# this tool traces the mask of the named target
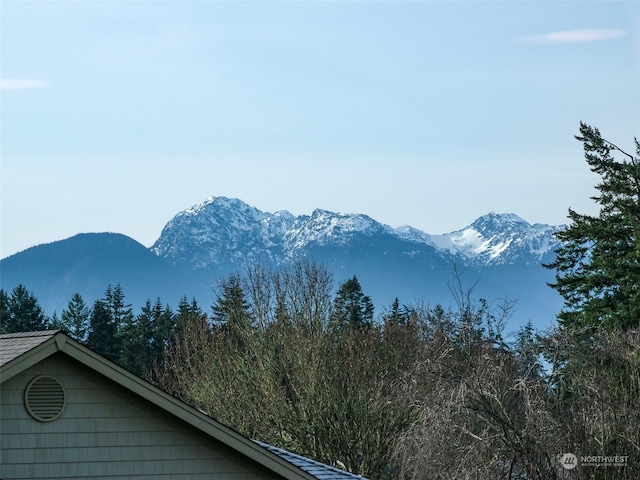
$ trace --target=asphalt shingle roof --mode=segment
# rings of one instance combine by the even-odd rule
[[[15,359],[21,355],[50,339],[59,331],[57,330],[50,330],[48,331],[27,332],[4,334],[0,334],[0,366],[4,365]]]
[[[314,476],[319,480],[351,480],[358,479],[363,480],[363,477],[339,469],[316,461],[308,458],[288,451],[259,441],[253,440],[258,444],[281,457],[290,463],[297,466],[306,472]]]

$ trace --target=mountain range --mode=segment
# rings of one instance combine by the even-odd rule
[[[518,301],[508,327],[516,327],[530,320],[539,327],[550,325],[561,306],[561,299],[546,283],[553,281],[553,272],[543,268],[542,263],[551,261],[559,242],[553,234],[563,226],[532,225],[516,215],[488,213],[464,228],[446,234],[432,235],[409,226],[394,228],[378,222],[365,214],[345,214],[316,209],[309,215],[296,216],[287,211],[263,212],[236,198],[210,197],[203,202],[177,214],[167,223],[156,242],[149,248],[120,233],[83,233],[64,240],[32,247],[0,261],[0,287],[9,292],[20,282],[33,292],[47,313],[61,312],[75,292],[80,292],[88,305],[103,295],[107,285],[121,284],[128,300],[135,308],[156,297],[175,307],[182,297],[195,298],[206,311],[215,299],[214,286],[229,273],[243,273],[249,265],[258,263],[271,268],[279,268],[303,258],[323,264],[333,274],[336,285],[356,275],[365,293],[371,297],[379,313],[397,297],[402,304],[438,304],[455,307],[451,286],[460,281],[464,289],[473,288],[473,298],[484,298],[490,303],[503,299]]]

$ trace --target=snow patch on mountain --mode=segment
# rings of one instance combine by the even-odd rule
[[[445,235],[435,235],[431,237],[433,242],[438,248],[449,251],[451,253],[460,253],[470,258],[483,255],[493,260],[502,254],[509,246],[513,239],[496,240],[497,235],[494,235],[489,238],[485,238],[481,233],[471,227]]]

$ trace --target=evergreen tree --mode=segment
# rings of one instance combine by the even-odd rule
[[[60,328],[68,332],[71,337],[81,342],[86,342],[89,326],[90,311],[80,293],[74,293],[68,304],[67,308],[62,311],[60,324]]]
[[[112,348],[114,352],[119,352],[116,356],[116,362],[128,368],[134,363],[131,357],[135,354],[139,344],[137,327],[131,305],[125,303],[125,295],[120,284],[116,284],[115,288],[109,285],[105,292],[104,302],[108,309],[111,320],[115,328],[115,332],[112,342]]]
[[[108,304],[103,300],[96,300],[91,311],[90,322],[87,345],[98,353],[113,361],[117,362],[121,353],[121,349],[116,341],[118,331],[117,326],[113,319]]]
[[[125,339],[123,346],[122,365],[139,375],[148,376],[155,366],[161,365],[165,346],[167,345],[173,332],[173,313],[168,305],[164,308],[159,297],[153,305],[149,299],[142,308],[140,314],[136,316],[129,329],[122,332]]]
[[[220,292],[217,296],[216,302],[212,307],[212,320],[214,324],[224,335],[231,343],[234,348],[246,348],[246,339],[251,329],[252,324],[250,311],[240,279],[239,275],[233,275],[220,283]]]
[[[158,367],[164,366],[166,362],[166,357],[165,353],[167,349],[171,349],[176,346],[176,342],[190,331],[192,331],[195,324],[211,333],[210,322],[207,314],[203,311],[194,296],[190,302],[186,296],[182,296],[179,302],[177,310],[175,314],[171,313],[171,327],[168,331],[168,335],[164,339],[164,345],[162,345],[162,358],[159,363]]]
[[[13,289],[10,297],[7,297],[4,290],[2,296],[2,322],[1,329],[2,333],[7,333],[37,331],[46,329],[47,325],[47,320],[42,309],[39,304],[37,299],[24,285],[20,284]]]
[[[9,324],[10,320],[9,303],[9,297],[7,293],[4,289],[0,289],[0,333],[8,333]]]
[[[551,285],[564,299],[564,306],[559,315],[559,322],[564,327],[573,327],[588,334],[593,332],[597,326],[606,330],[638,328],[640,316],[640,143],[635,139],[637,157],[632,156],[602,137],[598,129],[581,122],[580,135],[575,138],[583,143],[586,160],[591,170],[601,176],[601,182],[596,187],[600,194],[591,198],[601,207],[598,216],[583,215],[569,209],[570,226],[556,235],[564,244],[558,249],[555,261],[545,266],[556,270],[556,282]],[[614,159],[613,152],[619,154],[623,159]]]
[[[540,343],[537,338],[531,321],[529,321],[517,331],[515,342],[512,349],[515,360],[518,366],[518,372],[521,377],[528,380],[541,378],[543,371],[539,356],[541,348]]]
[[[196,299],[194,298],[189,302],[186,296],[183,296],[178,305],[178,309],[174,319],[172,320],[174,333],[178,334],[178,333],[182,332],[187,325],[198,320],[204,320],[205,323],[208,323],[208,318],[199,305]]]
[[[174,313],[169,305],[163,306],[159,297],[153,307],[152,316],[152,331],[150,349],[150,356],[151,364],[156,365],[162,365],[165,348],[169,345],[176,328],[175,317]]]
[[[53,314],[48,318],[46,320],[47,329],[56,330],[64,330],[66,331],[62,322],[61,318],[58,316],[57,311],[54,310]]]
[[[334,300],[331,321],[333,325],[339,328],[346,328],[369,329],[373,324],[373,318],[374,308],[370,297],[364,294],[360,284],[356,276],[343,283],[339,288]]]
[[[134,316],[130,305],[125,304],[125,297],[121,285],[117,284],[115,288],[108,284],[104,298],[95,301],[91,314],[87,343],[89,347],[113,361],[121,364],[123,360],[124,342],[125,337],[129,340],[135,334]],[[132,350],[131,345],[126,345],[130,352]]]
[[[405,318],[401,311],[398,297],[395,297],[393,302],[388,312],[383,315],[383,320],[385,327],[392,326],[404,323]]]
[[[133,321],[133,312],[130,304],[125,304],[125,295],[120,284],[116,284],[113,288],[109,285],[106,290],[104,300],[110,312],[110,314],[117,328],[117,332],[121,333],[128,328]]]
[[[118,330],[118,337],[120,342],[121,350],[118,359],[118,363],[125,368],[142,377],[148,360],[149,352],[151,320],[144,313],[137,316],[131,315],[126,317]]]

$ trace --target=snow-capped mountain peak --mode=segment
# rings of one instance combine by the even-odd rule
[[[266,259],[276,263],[293,257],[311,246],[330,246],[343,247],[359,239],[369,238],[368,244],[382,238],[393,238],[405,247],[407,254],[414,254],[414,247],[435,249],[445,255],[454,255],[476,265],[512,263],[516,261],[539,262],[542,257],[555,249],[557,241],[552,234],[559,228],[546,225],[531,225],[515,214],[499,214],[492,212],[479,218],[465,228],[444,235],[431,235],[410,226],[395,228],[380,223],[365,214],[346,214],[317,209],[309,215],[296,216],[285,210],[273,213],[263,212],[237,199],[222,197],[209,197],[201,203],[179,213],[165,226],[160,237],[152,247],[152,251],[176,263],[187,264],[196,269],[222,263],[248,262],[254,259]]]
[[[176,264],[185,262],[193,268],[202,268],[221,262],[240,261],[266,257],[277,262],[277,258],[291,258],[291,251],[298,251],[309,245],[343,244],[355,235],[370,235],[391,230],[366,215],[336,213],[321,209],[314,210],[310,216],[295,216],[284,209],[273,213],[263,212],[237,199],[222,197],[208,197],[204,201],[177,214],[164,228],[160,237],[151,248],[157,255],[166,257]]]
[[[502,232],[508,230],[528,228],[530,224],[517,215],[512,213],[506,213],[500,214],[493,212],[487,214],[480,217],[469,226],[480,232],[486,231],[491,233],[499,231]]]
[[[532,261],[540,261],[544,255],[553,251],[558,244],[553,234],[561,227],[537,224],[532,225],[513,213],[499,214],[492,212],[479,218],[467,227],[447,234],[430,236],[431,240],[436,247],[461,256],[475,263],[486,264],[500,264],[511,263],[515,258],[526,256]]]

